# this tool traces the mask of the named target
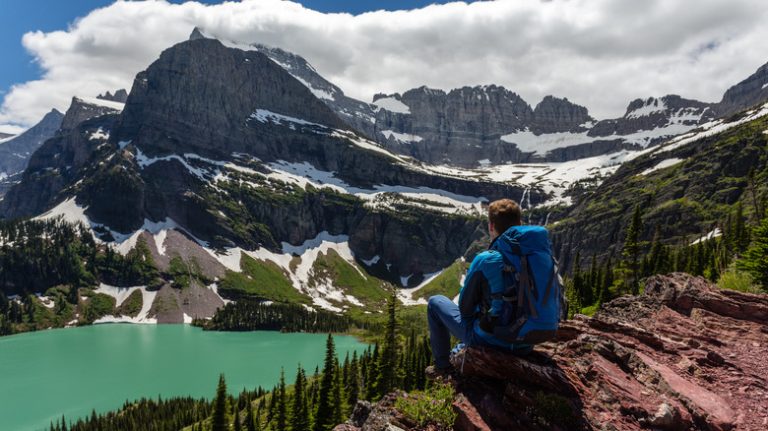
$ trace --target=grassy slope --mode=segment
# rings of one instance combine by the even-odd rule
[[[236,297],[243,296],[249,296],[267,300],[296,303],[309,303],[309,298],[299,292],[294,288],[289,279],[282,269],[272,262],[258,260],[243,254],[241,261],[242,272],[227,271],[225,278],[221,280],[219,290],[223,295]]]
[[[458,259],[433,280],[417,291],[413,293],[412,298],[417,299],[422,298],[427,299],[431,296],[436,295],[443,295],[453,299],[459,292],[461,287],[460,283],[462,275],[466,272],[468,266],[467,262]]]
[[[335,286],[347,294],[352,295],[367,306],[376,308],[383,305],[388,295],[386,283],[370,275],[363,276],[354,266],[345,260],[334,250],[329,250],[327,254],[323,254],[319,255],[313,266],[314,272],[314,278],[310,280],[310,284],[323,282],[326,278],[332,280]]]

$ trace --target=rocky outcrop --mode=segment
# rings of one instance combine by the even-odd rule
[[[97,99],[116,102],[121,103],[126,103],[128,96],[128,92],[124,89],[120,89],[111,94],[108,90],[106,93],[98,95]]]
[[[562,324],[557,341],[536,346],[534,352],[524,357],[489,349],[468,348],[451,358],[458,374],[449,380],[456,389],[453,406],[458,416],[453,428],[458,431],[533,430],[763,430],[768,426],[768,376],[764,362],[768,355],[768,295],[755,295],[719,289],[704,279],[680,273],[649,278],[642,296],[623,296],[604,305],[594,317],[578,316]],[[359,406],[351,421],[338,430],[384,430],[393,425],[406,430],[424,429],[413,426],[394,409],[392,398],[404,395],[395,392],[378,404]]]
[[[79,124],[86,120],[103,115],[118,113],[122,110],[122,104],[102,99],[83,98],[79,97],[74,97],[61,122],[60,133],[65,133],[73,129]]]
[[[539,133],[553,133],[565,131],[577,130],[586,123],[594,121],[589,115],[587,108],[572,103],[566,98],[561,99],[551,96],[547,96],[534,108],[535,127],[535,131]]]
[[[512,146],[499,145],[499,138],[504,134],[523,129],[534,120],[534,111],[519,95],[500,86],[491,85],[454,89],[449,92],[423,87],[410,90],[402,94],[376,95],[373,102],[378,108],[376,115],[376,129],[380,141],[389,149],[432,164],[475,165],[481,159],[519,161],[521,152]]]
[[[719,116],[728,116],[762,103],[768,100],[768,62],[757,69],[757,71],[744,80],[728,89],[724,94],[722,100],[716,105],[715,109]]]
[[[54,136],[54,135],[61,125],[64,114],[54,109],[47,113],[40,122],[21,134],[7,141],[0,144],[0,177],[6,176],[18,176],[26,167],[32,154],[48,139]],[[4,190],[13,184],[5,178],[0,178],[0,197],[4,196]]]
[[[327,105],[346,123],[369,138],[375,137],[375,106],[346,96],[341,89],[321,76],[303,57],[276,47],[271,47],[260,44],[253,44],[253,48],[267,56],[307,87],[315,96]]]
[[[70,130],[61,129],[53,138],[47,140],[31,157],[28,165],[18,182],[8,192],[0,203],[0,217],[9,219],[39,215],[64,199],[66,189],[71,191],[67,194],[71,196],[77,181],[96,171],[100,160],[104,157],[108,148],[104,145],[116,118],[114,114],[85,120]]]
[[[530,357],[520,358],[490,350],[470,349],[454,358],[454,363],[462,372],[455,382],[458,394],[455,405],[459,415],[456,430],[541,429],[572,429],[761,430],[768,426],[768,377],[763,363],[768,354],[768,296],[721,290],[702,279],[679,273],[648,279],[644,294],[637,297],[621,297],[607,304],[592,318],[578,316],[562,325],[558,342],[539,346]]]

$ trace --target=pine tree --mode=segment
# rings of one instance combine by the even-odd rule
[[[331,404],[331,393],[334,381],[335,355],[334,341],[330,333],[327,338],[326,349],[326,353],[323,371],[319,390],[316,414],[315,413],[314,431],[326,431],[331,429],[336,424],[332,423],[333,407]]]
[[[378,374],[376,382],[376,395],[380,397],[385,395],[397,386],[397,359],[398,355],[396,309],[397,299],[396,295],[393,291],[387,304],[388,310],[388,319],[382,351],[381,358],[378,367]]]
[[[758,195],[755,170],[753,166],[750,170],[747,177],[748,181],[748,188],[749,188],[755,213],[755,217],[759,220],[761,220],[763,216],[762,213],[763,210],[760,205],[760,201]]]
[[[763,290],[768,291],[768,216],[762,220],[759,227],[754,230],[754,237],[751,246],[748,248],[739,264],[741,268],[751,273],[755,280],[762,285]]]
[[[613,284],[613,275],[612,258],[613,257],[609,256],[604,269],[603,277],[599,291],[598,298],[598,304],[603,304],[610,300],[610,288]]]
[[[342,374],[338,360],[335,361],[334,378],[332,391],[331,404],[332,407],[331,422],[334,425],[344,422],[343,414],[344,408],[343,385],[342,378]]]
[[[572,288],[575,295],[578,306],[576,307],[576,311],[591,304],[585,301],[585,287],[586,283],[584,275],[581,269],[581,258],[580,251],[577,251],[575,259],[573,271]]]
[[[294,390],[291,421],[291,429],[295,431],[302,430],[309,430],[310,428],[309,412],[306,400],[306,380],[303,369],[299,365],[297,372],[296,379],[294,385]]]
[[[226,385],[224,376],[222,373],[220,376],[216,394],[213,404],[213,411],[211,419],[211,431],[226,431],[229,427],[229,422],[227,416],[227,400]]]
[[[350,363],[349,370],[348,382],[347,391],[347,402],[350,407],[353,407],[356,403],[358,399],[360,391],[360,381],[358,363],[357,352],[353,351],[352,359]]]
[[[242,431],[241,424],[238,406],[235,406],[234,411],[234,421],[233,426],[234,424],[234,431]]]
[[[648,262],[647,268],[643,271],[643,275],[649,276],[655,274],[659,273],[661,264],[662,253],[662,249],[660,235],[660,231],[659,226],[655,226],[654,235],[652,243],[647,260]]]
[[[749,237],[749,233],[746,227],[745,222],[742,203],[740,200],[736,205],[734,226],[735,225],[734,231],[735,248],[737,252],[743,252],[748,246],[750,241]]]
[[[246,431],[256,431],[257,429],[255,422],[253,407],[252,403],[249,401],[247,404],[247,411],[245,421],[245,427]]]
[[[640,235],[642,231],[642,224],[640,206],[636,205],[628,228],[623,250],[623,254],[625,258],[625,262],[631,273],[628,283],[631,293],[636,294],[639,292],[639,284],[640,278],[639,273],[640,251]]]
[[[284,374],[284,370],[282,367],[276,394],[276,408],[275,427],[275,431],[287,431],[287,411],[286,390]]]

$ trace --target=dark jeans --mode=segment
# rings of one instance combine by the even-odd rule
[[[462,319],[458,305],[445,296],[437,295],[429,298],[428,305],[428,322],[430,334],[430,341],[433,355],[436,367],[443,368],[450,366],[449,357],[451,348],[450,343],[450,336],[452,335],[467,345],[471,345],[474,338],[474,334],[472,326],[472,320],[468,320]]]
[[[450,335],[454,336],[467,346],[480,345],[522,356],[529,354],[533,349],[532,345],[519,343],[503,346],[490,344],[475,334],[473,327],[473,320],[462,319],[458,305],[445,296],[437,295],[429,298],[428,305],[428,322],[432,352],[436,367],[443,368],[450,366]]]

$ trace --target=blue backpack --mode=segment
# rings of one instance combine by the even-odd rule
[[[491,287],[489,312],[496,322],[493,333],[495,338],[514,344],[534,344],[555,338],[560,321],[567,317],[567,303],[565,299],[562,280],[558,273],[557,262],[553,255],[547,231],[543,226],[513,226],[496,239],[491,248],[499,252],[503,256],[504,267],[502,277],[504,281],[503,286]]]

